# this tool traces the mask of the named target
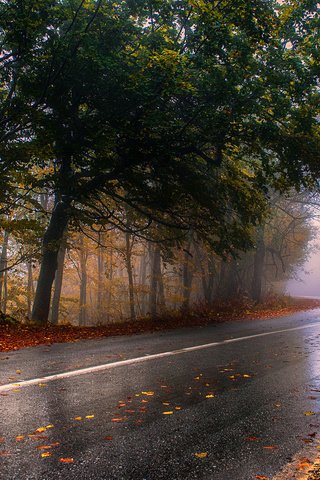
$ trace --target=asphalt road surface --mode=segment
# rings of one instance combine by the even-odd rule
[[[128,337],[120,337],[30,348],[10,353],[0,353],[0,480],[30,479],[45,480],[57,479],[156,480],[204,479],[223,480],[255,480],[258,475],[271,478],[310,442],[317,442],[320,418],[320,309],[271,320],[226,323],[221,325]],[[21,386],[11,386],[19,381]]]

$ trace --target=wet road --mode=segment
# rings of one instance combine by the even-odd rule
[[[310,442],[316,443],[320,419],[320,310],[270,320],[228,323],[223,325],[121,338],[114,338],[28,349],[0,355],[0,480],[49,479],[163,480],[196,479],[231,480],[254,480],[258,475],[270,478]],[[30,386],[6,387],[11,383],[58,374],[69,371],[70,378],[44,379]],[[79,370],[105,364],[107,369],[80,374]],[[206,348],[195,350],[190,348],[205,344]]]

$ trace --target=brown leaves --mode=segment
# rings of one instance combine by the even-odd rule
[[[59,461],[61,463],[67,464],[74,463],[74,459],[72,458],[60,458]]]
[[[303,471],[310,468],[312,466],[312,462],[307,458],[303,457],[305,458],[300,459],[300,461],[297,467],[298,472],[299,471]]]

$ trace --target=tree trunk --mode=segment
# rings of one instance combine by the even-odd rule
[[[100,232],[99,234],[98,239],[99,242],[97,260],[98,273],[97,286],[97,312],[99,321],[100,321],[102,317],[103,301],[103,281],[104,267],[103,248],[101,245],[102,240],[102,236]]]
[[[4,273],[4,277],[3,294],[2,311],[5,315],[7,313],[7,309],[8,291],[8,273],[7,269]]]
[[[32,260],[33,259],[30,259],[27,264],[27,273],[28,277],[27,282],[27,316],[29,320],[31,317],[32,302],[34,293],[33,282]]]
[[[156,316],[157,312],[157,288],[158,280],[156,272],[157,264],[157,257],[156,259],[157,253],[156,248],[151,244],[149,244],[149,253],[151,273],[150,285],[149,302],[149,312],[152,316]]]
[[[126,266],[128,275],[129,289],[130,314],[130,319],[134,321],[136,317],[135,313],[134,294],[134,281],[133,277],[132,258],[132,250],[131,237],[130,233],[127,232],[125,235],[126,239]]]
[[[190,243],[187,247],[186,251],[184,252],[183,273],[182,277],[183,281],[183,298],[182,309],[186,311],[189,307],[191,293],[191,289],[193,277],[193,273],[192,268],[190,264],[190,254],[188,253],[190,249]]]
[[[141,257],[140,264],[140,282],[141,301],[140,299],[141,304],[141,308],[140,310],[142,315],[145,315],[146,311],[146,294],[145,290],[146,286],[147,263],[147,259],[146,250],[144,246],[144,252]]]
[[[5,270],[7,267],[7,254],[9,235],[7,231],[4,232],[4,237],[3,241],[1,254],[0,259],[0,308],[3,312],[4,310],[4,297],[5,291],[4,293],[5,279],[6,275],[5,274]]]
[[[84,249],[83,238],[81,235],[80,252],[79,250],[80,260],[80,299],[79,326],[85,326],[87,321],[87,264],[86,266],[87,260],[87,256]]]
[[[264,229],[266,228],[262,224],[257,231],[257,243],[254,258],[254,266],[252,282],[252,298],[255,302],[260,303],[262,299],[262,283],[264,267],[265,258],[266,250],[264,240]]]
[[[59,321],[59,310],[61,294],[62,289],[63,277],[64,265],[66,249],[66,234],[65,232],[62,240],[58,254],[58,260],[57,258],[58,263],[56,272],[55,276],[54,287],[54,291],[52,300],[51,317],[51,323],[57,325]]]
[[[161,251],[159,245],[153,246],[151,245],[149,249],[151,268],[151,279],[149,299],[149,311],[152,316],[156,316],[157,310],[158,304],[161,309],[165,308],[165,303],[164,286],[162,277],[161,266]]]
[[[59,248],[69,219],[69,213],[70,201],[66,200],[58,200],[55,204],[48,227],[44,235],[42,246],[42,257],[39,276],[36,291],[32,313],[31,320],[39,324],[47,324],[50,308],[51,292],[57,266]]]
[[[107,312],[106,316],[108,323],[110,320],[111,316],[110,312],[112,299],[112,289],[113,271],[113,251],[111,248],[110,256],[110,260],[108,272],[107,277],[109,281],[109,285],[107,295]]]

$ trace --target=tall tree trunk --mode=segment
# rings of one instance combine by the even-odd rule
[[[131,237],[130,233],[127,232],[125,235],[126,243],[126,267],[128,275],[129,289],[130,314],[130,319],[134,321],[136,317],[135,313],[134,294],[134,281],[133,277],[132,258],[132,246]]]
[[[161,251],[159,245],[150,245],[149,250],[150,259],[151,267],[151,278],[149,300],[149,311],[152,316],[156,316],[158,304],[162,310],[165,306],[165,302],[164,287],[161,269]]]
[[[2,310],[5,315],[7,313],[7,309],[8,291],[8,271],[6,270],[4,274],[4,280],[3,291],[3,295]]]
[[[111,285],[113,277],[113,251],[111,248],[110,257],[110,261],[107,278],[108,278],[109,282],[109,286],[107,294],[107,312],[106,316],[108,323],[111,317],[110,312],[110,311],[112,299],[112,287]]]
[[[79,250],[80,260],[80,299],[79,326],[85,326],[87,321],[87,256],[84,247],[83,237],[81,235],[80,252]]]
[[[58,254],[65,229],[68,224],[70,201],[66,200],[58,200],[55,204],[48,227],[44,235],[42,246],[42,257],[39,276],[36,291],[32,313],[31,320],[39,324],[47,324],[50,308],[51,292],[58,261]]]
[[[33,284],[33,280],[32,259],[30,259],[27,263],[27,316],[29,320],[31,316],[32,303],[34,292]]]
[[[189,307],[191,293],[191,289],[193,277],[193,273],[191,264],[190,260],[190,256],[189,252],[191,243],[190,245],[190,242],[185,252],[184,251],[183,273],[182,277],[183,283],[183,301],[182,306],[183,310],[187,310]]]
[[[262,283],[264,267],[265,257],[266,251],[264,239],[264,232],[266,226],[262,225],[258,227],[257,234],[257,241],[255,253],[254,258],[254,266],[252,282],[252,298],[255,302],[260,303],[262,299]]]
[[[9,235],[7,231],[4,231],[4,235],[1,254],[0,259],[0,310],[4,311],[4,297],[5,295],[4,288],[6,273],[5,269],[7,268],[7,251],[8,247]]]
[[[152,316],[156,316],[157,312],[157,289],[158,279],[156,270],[157,268],[157,251],[154,245],[153,246],[150,242],[148,246],[149,248],[150,267],[151,271],[150,285],[149,300],[149,312]]]
[[[144,251],[141,257],[140,264],[140,279],[139,284],[140,282],[141,302],[141,307],[140,309],[141,315],[145,315],[146,311],[146,294],[145,290],[146,286],[147,263],[147,258],[146,249],[144,246]]]
[[[59,321],[59,310],[61,294],[62,289],[63,277],[66,248],[66,233],[65,231],[63,237],[58,254],[57,262],[58,262],[57,268],[55,276],[54,287],[54,291],[52,300],[51,315],[51,323],[57,325]]]
[[[104,267],[103,248],[101,245],[102,239],[102,235],[103,234],[99,233],[98,238],[99,244],[98,248],[97,263],[98,270],[97,289],[97,311],[99,321],[102,317],[103,301],[103,281]]]

